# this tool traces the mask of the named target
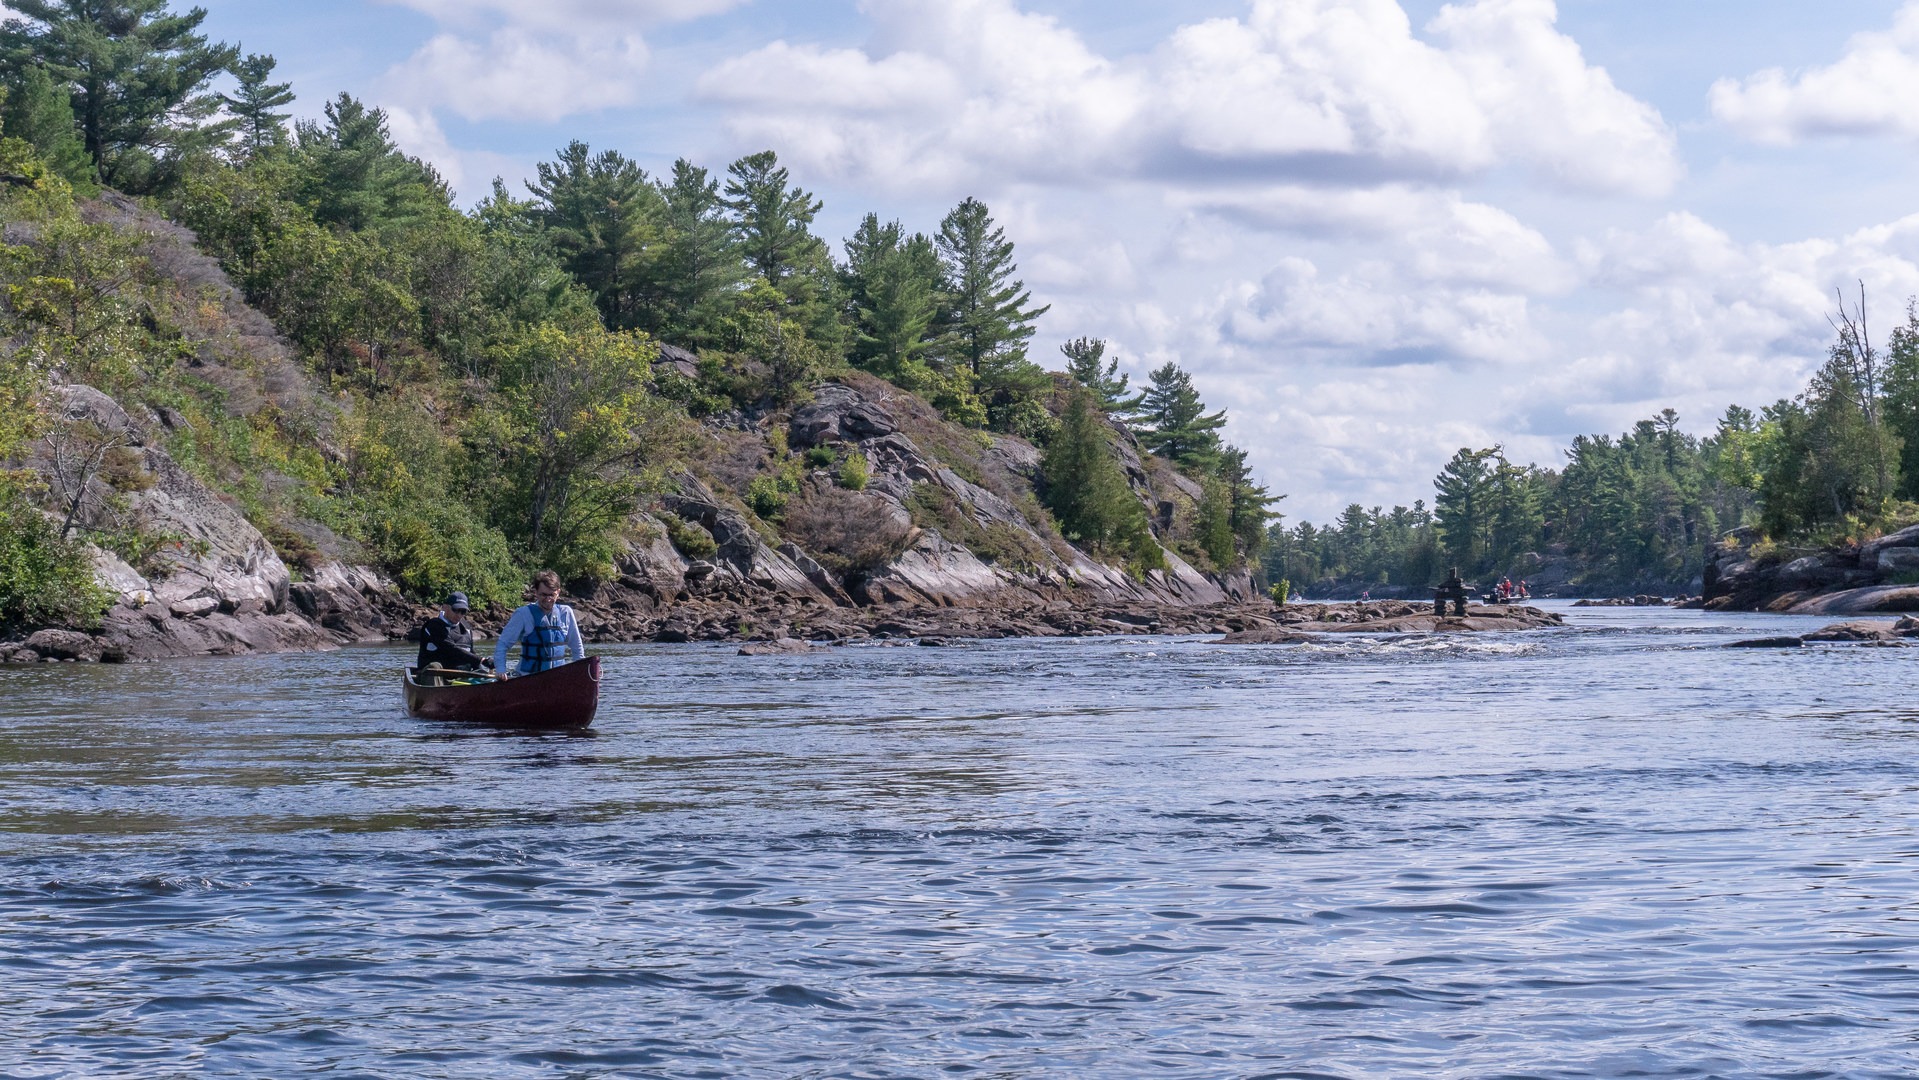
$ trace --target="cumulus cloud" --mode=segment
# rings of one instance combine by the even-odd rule
[[[648,59],[648,47],[637,33],[602,38],[551,38],[517,27],[505,27],[480,42],[450,34],[437,35],[385,79],[387,88],[397,99],[419,109],[446,109],[469,120],[490,119],[554,121],[570,114],[632,103],[638,97],[638,81]]]
[[[1896,14],[1891,30],[1855,34],[1836,63],[1794,74],[1772,67],[1742,79],[1719,79],[1708,95],[1714,116],[1752,140],[1783,146],[1811,137],[1835,135],[1890,135],[1911,138],[1919,135],[1919,3],[1909,3]]]
[[[777,42],[716,66],[697,83],[701,97],[728,110],[731,127],[744,139],[775,142],[792,158],[834,174],[910,186],[963,186],[985,176],[1083,184],[1120,177],[1176,178],[1193,183],[1258,180],[1391,182],[1458,178],[1511,163],[1526,165],[1561,187],[1638,195],[1664,193],[1680,175],[1672,133],[1655,110],[1620,90],[1553,26],[1557,14],[1550,0],[1488,0],[1443,10],[1423,41],[1395,0],[1255,0],[1244,18],[1216,19],[1183,27],[1151,53],[1114,60],[1098,54],[1059,20],[1022,10],[1011,0],[897,0],[866,5],[876,33],[864,50]]]
[[[744,0],[392,0],[431,16],[444,29],[383,78],[383,89],[390,98],[417,112],[446,110],[469,120],[495,119],[551,122],[573,114],[632,104],[639,100],[650,53],[641,31],[644,27],[718,14]]]

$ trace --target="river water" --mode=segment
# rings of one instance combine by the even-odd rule
[[[740,658],[726,645],[608,647],[604,706],[588,736],[492,734],[408,720],[398,700],[398,648],[129,666],[43,665],[0,672],[0,1075],[506,1077],[1260,1077],[1913,1076],[1919,1072],[1919,715],[1909,692],[1919,651],[1895,648],[1721,649],[1736,638],[1805,631],[1820,619],[1579,608],[1564,630],[1432,640],[1358,638],[1301,647],[1220,647],[1192,637],[1009,641],[936,648],[869,645],[794,657]]]

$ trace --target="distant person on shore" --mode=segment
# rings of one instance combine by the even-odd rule
[[[423,624],[420,631],[420,648],[416,663],[420,670],[433,667],[463,671],[483,672],[494,665],[473,652],[473,636],[471,627],[466,621],[470,603],[463,592],[455,591],[446,596],[440,613]]]
[[[556,603],[561,589],[558,576],[552,570],[541,570],[532,581],[533,602],[516,610],[501,633],[495,648],[494,663],[496,669],[505,670],[508,650],[515,645],[520,646],[520,659],[512,674],[525,675],[547,670],[571,661],[585,658],[584,645],[575,614],[569,606]]]

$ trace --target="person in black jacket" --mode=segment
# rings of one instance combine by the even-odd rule
[[[465,621],[470,606],[464,593],[456,591],[448,595],[438,616],[426,621],[421,629],[417,666],[423,669],[430,667],[482,672],[492,665],[474,653],[472,629]]]

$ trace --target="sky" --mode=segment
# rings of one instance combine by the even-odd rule
[[[515,186],[572,138],[629,154],[657,175],[682,156],[718,171],[741,155],[770,148],[826,206],[816,227],[836,248],[869,210],[927,233],[965,196],[983,199],[1016,244],[1021,276],[1046,312],[1030,355],[1058,367],[1058,343],[1081,334],[1107,339],[1134,381],[1168,360],[1185,367],[1292,521],[1328,521],[1344,507],[1431,501],[1433,476],[1456,450],[1502,445],[1510,459],[1556,467],[1574,434],[1617,432],[1670,406],[1700,435],[1733,403],[1756,408],[1799,392],[1831,341],[1836,289],[1867,298],[1869,327],[1883,340],[1919,288],[1919,0],[1475,0],[820,0],[203,0],[211,36],[275,56],[309,116],[341,90],[386,109],[399,144],[434,163],[469,204],[499,175]]]

